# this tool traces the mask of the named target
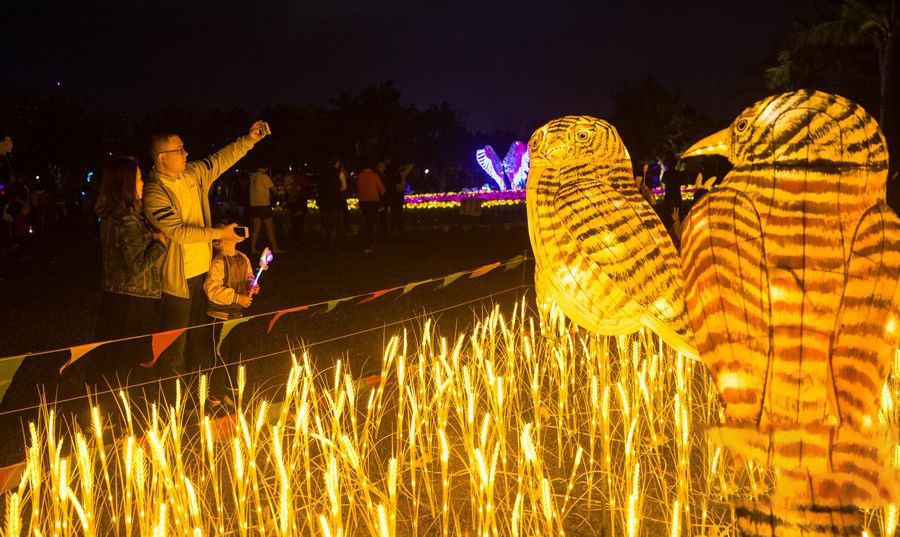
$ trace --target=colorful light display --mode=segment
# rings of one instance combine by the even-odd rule
[[[897,440],[889,440],[879,415],[879,398],[897,346],[897,320],[900,313],[900,221],[884,201],[889,160],[885,140],[875,120],[857,104],[840,97],[819,92],[797,91],[767,98],[748,108],[726,129],[695,144],[685,155],[725,155],[735,166],[722,183],[692,209],[684,227],[682,255],[689,312],[701,357],[715,380],[725,405],[725,424],[713,433],[737,458],[774,471],[774,490],[739,508],[740,530],[747,535],[799,534],[808,535],[859,534],[861,521],[856,508],[894,504],[898,497],[897,469],[884,467]]]
[[[492,146],[488,145],[476,151],[476,159],[479,165],[493,180],[500,190],[517,189],[523,189],[527,179],[530,161],[527,145],[519,141],[515,141],[510,146],[502,162]]]
[[[525,202],[525,190],[517,190],[493,191],[451,192],[428,194],[411,194],[405,196],[405,208],[413,210],[458,208],[462,199],[470,198],[483,200],[482,207],[488,208],[493,207],[520,205]],[[348,198],[348,206],[352,209],[358,209],[358,200],[354,198]],[[317,209],[317,203],[312,199],[308,201],[308,208]]]

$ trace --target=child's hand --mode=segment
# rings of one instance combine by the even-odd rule
[[[248,295],[238,295],[235,302],[243,308],[249,308],[252,303],[252,296]]]
[[[259,293],[260,289],[259,285],[255,284],[250,287],[249,291],[249,295],[252,296]]]

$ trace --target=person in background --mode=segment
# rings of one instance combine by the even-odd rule
[[[212,259],[212,240],[217,239],[238,239],[234,223],[222,228],[212,228],[209,201],[209,191],[215,180],[247,153],[259,141],[268,134],[264,122],[258,121],[252,125],[248,134],[203,160],[188,163],[184,142],[175,134],[158,134],[151,139],[151,151],[154,163],[144,190],[144,213],[151,224],[162,232],[171,242],[163,262],[161,318],[160,329],[171,330],[204,323],[206,307],[203,283]],[[179,373],[188,365],[185,356],[186,337],[182,334],[167,350],[163,358]],[[200,334],[191,334],[191,347],[200,354],[205,353],[208,341]]]
[[[285,253],[278,245],[274,229],[272,205],[272,192],[275,186],[266,166],[259,166],[250,176],[250,206],[247,214],[251,219],[251,228],[250,247],[251,255],[258,254],[257,243],[262,225],[266,228],[266,236],[274,253]]]
[[[384,161],[386,165],[384,172],[385,179],[384,183],[386,192],[383,199],[385,212],[384,224],[383,228],[386,233],[393,233],[401,236],[404,230],[403,211],[407,181],[407,177],[413,168],[412,163],[401,166],[394,165],[391,159],[387,157]]]
[[[381,206],[381,196],[386,192],[380,176],[376,169],[385,167],[381,161],[376,167],[367,167],[357,176],[357,190],[359,202],[359,207],[364,219],[363,238],[364,253],[371,253],[373,249],[375,228]]]
[[[340,185],[340,190],[338,200],[338,208],[339,218],[341,222],[341,236],[349,234],[351,228],[349,206],[347,201],[351,190],[351,178],[346,166],[341,161],[341,165],[337,174]]]
[[[681,194],[681,186],[687,182],[687,177],[685,173],[677,168],[678,160],[674,154],[669,154],[662,161],[660,179],[666,189],[662,200],[656,207],[658,215],[669,233],[676,247],[680,249],[681,221],[686,213],[683,209],[683,202]]]
[[[28,255],[30,248],[30,237],[32,229],[31,221],[32,215],[32,206],[29,200],[29,193],[26,185],[19,180],[10,184],[7,189],[8,201],[4,207],[2,217],[7,226],[8,234],[13,248],[17,249],[20,255]]]
[[[337,221],[340,216],[341,182],[342,165],[340,159],[335,159],[331,166],[323,172],[317,188],[317,203],[321,220],[323,244],[325,248],[329,252],[333,250],[337,226]]]
[[[162,285],[162,263],[168,247],[166,238],[160,231],[151,229],[143,218],[141,202],[144,187],[140,169],[132,157],[115,157],[106,162],[102,168],[100,189],[95,208],[100,220],[100,237],[102,248],[102,292],[94,341],[105,341],[152,333],[157,329]],[[114,373],[127,371],[120,362],[147,358],[146,349],[137,348],[146,342],[119,342],[114,349],[108,349],[91,362],[89,380],[100,380],[105,376],[111,379]]]
[[[282,175],[287,198],[286,206],[289,212],[290,224],[290,234],[293,243],[302,244],[305,236],[305,225],[308,214],[308,203],[314,183],[308,180],[305,173],[291,168]]]
[[[646,175],[636,174],[634,177],[635,185],[638,191],[647,202],[653,205],[654,201],[652,190],[648,186],[645,180]],[[644,169],[644,173],[646,173],[647,166],[645,164]]]
[[[236,249],[236,244],[244,239],[225,238],[212,241],[215,251],[207,278],[204,283],[204,289],[208,302],[207,315],[211,322],[223,321],[241,318],[245,309],[252,305],[252,298],[259,290],[258,286],[252,285],[253,275],[251,262],[244,254]],[[230,334],[220,348],[223,357],[232,355],[234,350],[240,348],[236,334]],[[214,349],[221,331],[221,324],[216,324],[213,331],[213,343]]]

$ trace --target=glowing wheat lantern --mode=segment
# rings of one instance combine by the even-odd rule
[[[896,476],[885,468],[889,446],[877,421],[877,402],[897,345],[898,279],[900,272],[900,222],[884,201],[889,161],[884,138],[875,120],[858,105],[843,98],[819,92],[797,91],[767,98],[748,108],[726,129],[695,144],[684,156],[725,155],[735,166],[721,184],[692,209],[684,227],[682,257],[688,310],[697,346],[725,404],[724,425],[713,432],[738,459],[763,465],[775,473],[775,488],[765,502],[751,502],[737,511],[743,534],[859,534],[858,507],[881,506],[897,499]]]
[[[696,355],[685,307],[680,263],[676,249],[659,218],[635,186],[629,154],[615,128],[605,121],[590,116],[568,116],[551,121],[534,132],[530,141],[531,167],[526,188],[526,200],[530,238],[536,261],[536,287],[540,301],[552,301],[574,322],[591,332],[608,335],[618,335],[636,331],[643,326],[650,328],[674,348],[687,354]]]

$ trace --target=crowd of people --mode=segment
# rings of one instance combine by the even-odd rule
[[[0,259],[29,259],[33,237],[52,232],[61,224],[71,227],[77,227],[88,221],[80,217],[90,212],[90,202],[96,197],[91,185],[92,174],[80,180],[69,173],[64,174],[57,168],[51,168],[49,176],[39,174],[26,177],[21,174],[13,175],[9,155],[13,150],[12,139],[0,139],[0,215],[2,219],[0,226]]]
[[[107,347],[85,374],[88,381],[99,383],[135,367],[119,363],[121,355],[148,356],[148,342],[134,336],[208,324],[210,329],[189,330],[176,339],[158,360],[166,371],[183,372],[194,368],[210,357],[222,321],[238,318],[251,306],[259,287],[253,280],[252,259],[263,245],[275,253],[286,253],[284,229],[273,221],[273,205],[290,215],[291,236],[303,241],[309,199],[314,199],[320,213],[321,242],[327,252],[334,249],[339,236],[346,236],[351,228],[347,197],[357,194],[363,221],[360,237],[361,252],[372,253],[376,228],[392,234],[403,234],[403,204],[407,178],[413,165],[395,166],[389,158],[382,158],[354,173],[336,156],[312,182],[306,173],[289,170],[274,179],[270,166],[256,159],[243,197],[238,192],[241,185],[229,184],[228,203],[211,203],[211,192],[221,176],[254,148],[269,132],[264,122],[255,122],[247,134],[208,157],[191,161],[184,140],[175,132],[161,132],[151,137],[149,155],[152,166],[143,173],[136,158],[125,156],[107,158],[96,181],[97,190],[93,207],[102,254],[101,299],[95,335],[95,341],[127,340]],[[10,238],[31,233],[36,212],[29,192],[22,182],[13,182],[6,188],[3,215]],[[236,337],[227,338],[232,344],[217,348],[223,357],[231,353]],[[12,152],[12,140],[4,139],[0,145],[0,154]],[[247,239],[250,258],[236,246]]]

